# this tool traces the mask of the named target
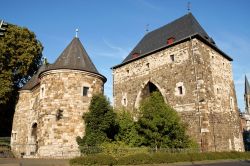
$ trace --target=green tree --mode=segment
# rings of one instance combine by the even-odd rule
[[[7,31],[5,33],[4,37],[0,37],[0,87],[1,85],[0,94],[0,104],[5,103],[12,97],[12,93],[23,85],[37,70],[41,64],[42,52],[43,48],[40,42],[36,38],[35,34],[26,28],[19,27],[15,25],[8,25]]]
[[[142,138],[141,145],[153,147],[157,150],[159,148],[188,148],[191,142],[189,138],[186,134],[184,125],[182,124],[178,115],[176,111],[171,108],[170,106],[166,105],[163,98],[159,92],[154,92],[149,97],[142,101],[141,105],[139,109],[141,114],[138,120],[137,125],[137,129],[139,134]]]
[[[86,126],[85,131],[85,135],[83,138],[77,137],[77,141],[80,146],[99,146],[101,143],[106,142],[113,141],[117,132],[116,116],[114,112],[112,107],[111,107],[109,102],[106,98],[106,97],[100,94],[93,96],[90,104],[89,111],[89,112],[85,114],[83,118],[84,118]]]
[[[23,86],[24,82],[25,84],[37,70],[41,64],[42,54],[43,49],[42,45],[36,38],[35,34],[26,28],[21,27],[14,25],[9,24],[5,33],[3,37],[0,37],[0,121],[1,119],[0,136],[6,135],[6,131],[9,136],[12,123],[12,118],[16,101],[18,96],[17,92],[19,88]]]
[[[116,138],[116,141],[125,143],[127,145],[131,147],[137,146],[140,145],[141,140],[139,139],[141,138],[138,134],[137,130],[136,129],[136,123],[133,119],[133,117],[129,111],[121,110],[123,111],[119,111],[117,115],[117,119],[119,127],[119,130],[115,138]]]

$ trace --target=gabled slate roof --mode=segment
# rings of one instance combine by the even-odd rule
[[[247,77],[245,75],[245,93],[246,95],[250,95],[250,87]]]
[[[140,58],[158,50],[168,47],[172,46],[185,40],[196,37],[208,44],[217,51],[218,51],[229,60],[231,61],[232,59],[218,48],[215,43],[214,41],[206,32],[201,26],[192,14],[193,13],[188,13],[180,18],[164,26],[157,29],[146,34],[130,53],[123,61],[122,63],[112,68],[116,68],[123,65],[128,63],[136,59]],[[173,38],[173,43],[169,44],[168,45],[167,40]],[[133,57],[134,54],[137,54],[137,56]]]
[[[29,90],[36,86],[39,82],[39,74],[44,71],[45,71],[45,70],[47,67],[47,65],[43,64],[38,70],[31,78],[21,89],[22,90]]]
[[[49,65],[43,65],[38,71],[21,89],[22,90],[30,90],[38,84],[39,84],[39,75],[44,72],[46,71],[53,70],[65,69],[78,70],[85,71],[96,74],[101,76],[104,82],[106,82],[107,78],[100,74],[91,60],[83,46],[80,41],[79,38],[74,38],[71,42],[60,55],[54,63]]]

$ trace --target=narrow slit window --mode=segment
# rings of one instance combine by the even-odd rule
[[[83,87],[83,96],[87,96],[88,95],[89,87]]]
[[[45,85],[43,85],[45,84],[41,85],[40,90],[40,98],[44,98],[45,96]]]
[[[217,94],[220,94],[220,90],[221,89],[217,88]]]
[[[173,63],[175,60],[175,58],[173,54],[169,56],[171,57],[170,58]]]
[[[127,105],[127,101],[125,97],[123,100],[124,105],[126,106]]]
[[[150,64],[148,62],[146,65],[148,69]]]
[[[179,86],[178,89],[179,94],[182,95],[183,94],[183,90],[182,86]]]
[[[44,88],[43,86],[41,90],[42,93],[42,97],[44,97]]]
[[[234,107],[234,102],[232,97],[230,97],[230,110],[232,111]]]

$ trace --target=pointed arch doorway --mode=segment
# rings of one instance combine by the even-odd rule
[[[150,96],[151,93],[156,92],[160,92],[160,93],[163,97],[164,99],[165,100],[164,96],[163,95],[163,93],[160,89],[159,86],[150,81],[148,81],[145,86],[141,89],[137,95],[135,103],[135,107],[136,109],[139,108],[140,102],[144,99]]]

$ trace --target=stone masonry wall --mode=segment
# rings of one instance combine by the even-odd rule
[[[140,102],[145,96],[143,96],[145,87],[149,82],[155,85],[164,97],[165,101],[173,107],[179,113],[183,120],[188,126],[188,134],[197,141],[203,151],[226,151],[235,150],[242,151],[243,147],[239,124],[239,119],[232,75],[231,63],[221,55],[205,44],[196,38],[160,51],[153,54],[131,62],[113,70],[113,83],[114,107],[119,108],[124,107],[130,111],[135,112],[138,107]],[[172,57],[174,56],[174,61]]]
[[[26,145],[28,141],[27,139],[27,135],[26,133],[28,132],[27,123],[22,123],[25,122],[26,122],[27,116],[30,108],[29,105],[29,101],[31,97],[31,92],[29,91],[21,91],[19,95],[19,99],[17,104],[16,106],[15,113],[13,119],[13,124],[11,138],[11,147],[14,154],[14,155],[19,156],[22,154],[20,153],[25,153],[26,151]]]
[[[99,76],[85,72],[61,70],[56,71],[49,71],[42,74],[41,79],[41,87],[44,87],[44,95],[40,101],[41,109],[39,114],[38,125],[40,129],[38,135],[38,140],[39,144],[38,155],[43,157],[56,156],[62,156],[66,157],[75,156],[80,155],[76,139],[77,136],[83,137],[85,130],[85,126],[84,122],[82,118],[83,114],[87,112],[93,94],[98,93],[103,93],[103,81]],[[89,92],[87,96],[83,96],[83,87],[89,87]],[[56,119],[56,115],[60,109],[62,112],[62,118],[59,120]]]
[[[13,152],[20,158],[22,152],[25,157],[57,158],[68,158],[81,155],[80,154],[76,140],[76,136],[84,136],[85,129],[84,122],[82,118],[83,114],[87,112],[93,94],[99,93],[103,93],[103,87],[104,83],[102,78],[98,75],[82,71],[61,69],[63,70],[54,70],[45,72],[41,75],[40,84],[30,91],[20,91],[20,97],[16,107],[15,116],[14,116],[12,133],[17,135],[15,140],[13,134],[11,144]],[[83,87],[90,87],[87,96],[83,96]],[[37,127],[34,135],[33,127],[35,123]]]

